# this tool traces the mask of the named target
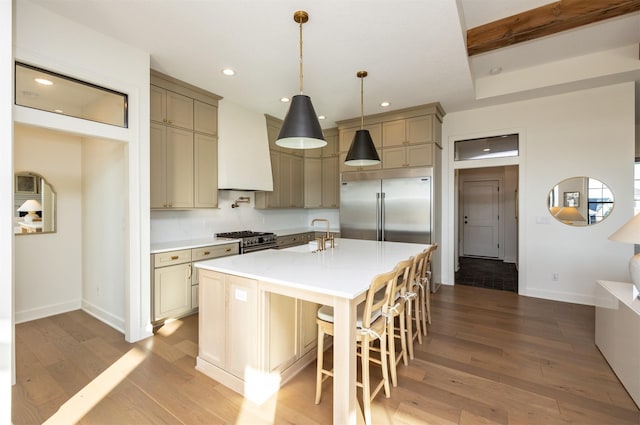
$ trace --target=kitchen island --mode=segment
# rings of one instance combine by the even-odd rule
[[[356,397],[356,305],[363,301],[372,278],[376,275],[392,270],[398,262],[415,255],[429,246],[425,244],[336,239],[335,248],[313,253],[307,245],[281,250],[266,250],[244,255],[199,262],[197,266],[200,277],[199,353],[195,368],[256,402],[264,401],[276,392],[281,385],[315,359],[315,315],[318,304],[332,305],[334,309],[335,329],[334,339],[333,419],[335,424],[355,424],[358,413]]]

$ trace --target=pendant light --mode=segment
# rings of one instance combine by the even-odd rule
[[[303,67],[302,44],[302,24],[307,22],[309,17],[306,11],[296,11],[293,17],[295,22],[299,23],[300,43],[300,55],[299,59],[300,67],[299,77],[300,89],[300,94],[293,96],[289,110],[282,125],[276,144],[283,147],[295,149],[304,149],[319,148],[324,146],[328,143],[324,139],[321,127],[311,101],[310,97],[303,94]]]
[[[367,166],[379,164],[380,160],[371,136],[368,130],[364,129],[363,90],[363,80],[368,75],[367,71],[358,71],[357,76],[361,81],[361,129],[356,131],[345,161],[345,165],[352,166]]]

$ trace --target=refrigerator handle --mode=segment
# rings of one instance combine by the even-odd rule
[[[381,216],[380,212],[381,208],[380,202],[381,203],[380,197],[381,193],[376,193],[376,240],[380,241],[380,229],[381,231],[380,222]]]
[[[380,241],[385,241],[385,193],[381,191],[380,198],[381,198],[380,205],[381,216],[380,221]]]

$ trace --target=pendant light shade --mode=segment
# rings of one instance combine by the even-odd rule
[[[276,142],[278,146],[295,149],[307,149],[324,147],[327,143],[324,138],[321,127],[314,109],[310,98],[303,94],[303,82],[302,37],[302,24],[307,22],[309,18],[307,12],[303,11],[298,11],[294,13],[294,21],[299,24],[300,31],[300,95],[293,96],[290,108],[285,118]]]
[[[320,124],[309,96],[303,95],[294,95],[291,104],[282,126],[276,144],[287,148],[300,149],[318,148],[326,145]]]
[[[367,71],[360,71],[356,74],[361,80],[361,129],[356,131],[355,135],[345,160],[345,165],[352,166],[367,166],[379,164],[380,160],[373,141],[368,130],[363,129],[364,118],[363,109],[363,79],[368,75]]]

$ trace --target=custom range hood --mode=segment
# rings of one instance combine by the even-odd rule
[[[218,185],[219,189],[250,191],[273,191],[273,183],[265,115],[245,108],[225,100],[219,102],[218,117]]]

